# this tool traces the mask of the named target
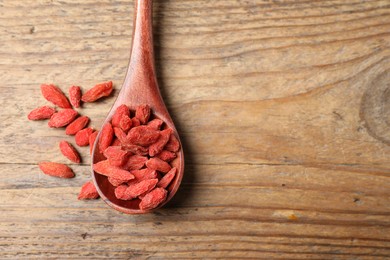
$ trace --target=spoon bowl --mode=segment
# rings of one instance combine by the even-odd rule
[[[168,194],[166,200],[157,207],[150,210],[141,210],[139,207],[140,199],[134,199],[129,201],[117,199],[114,193],[115,187],[108,181],[107,177],[96,173],[93,169],[93,164],[105,159],[97,147],[101,133],[97,136],[92,153],[92,178],[96,188],[100,196],[108,205],[117,210],[129,214],[141,214],[150,212],[163,206],[174,196],[180,185],[183,176],[184,168],[184,156],[183,151],[178,133],[160,94],[155,71],[153,46],[152,27],[152,0],[135,0],[135,12],[131,54],[126,76],[120,92],[108,115],[103,124],[110,122],[117,108],[123,104],[128,106],[130,110],[135,110],[138,105],[147,104],[152,109],[153,118],[158,118],[165,122],[165,128],[171,128],[174,134],[178,140],[181,148],[177,153],[177,157],[170,164],[177,169],[175,177],[167,188]]]

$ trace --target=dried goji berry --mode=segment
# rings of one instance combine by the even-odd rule
[[[157,179],[158,177],[157,171],[146,168],[145,169],[133,170],[129,172],[134,175],[135,179],[129,181],[128,184],[134,184],[134,183],[149,179]]]
[[[58,112],[53,114],[50,119],[48,123],[49,127],[56,128],[63,127],[69,124],[76,118],[78,114],[77,111],[76,111],[72,109],[63,109]]]
[[[132,119],[132,127],[136,127],[141,125],[140,120],[138,118],[134,117]]]
[[[79,200],[91,199],[95,199],[99,198],[99,195],[92,181],[88,181],[83,185],[79,194],[78,197]]]
[[[109,81],[109,82],[98,84],[94,86],[94,87],[90,89],[84,94],[82,96],[81,100],[84,102],[92,102],[96,101],[96,100],[106,96],[109,96],[113,89],[112,82],[113,81]]]
[[[152,158],[151,158],[146,162],[146,166],[151,169],[154,170],[161,171],[159,172],[167,173],[169,170],[170,172],[171,167],[168,163],[158,158],[154,157]]]
[[[116,198],[124,200],[128,200],[129,199],[127,195],[125,194],[126,190],[129,187],[126,185],[119,185],[119,186],[115,188],[115,194]]]
[[[149,191],[155,187],[158,181],[158,179],[148,179],[129,185],[127,188],[124,193],[124,196],[121,198],[119,199],[125,200],[129,200],[135,198],[144,193]]]
[[[72,178],[75,176],[71,168],[64,164],[52,162],[41,162],[40,164],[39,162],[39,167],[43,173],[44,173],[51,176],[63,178]]]
[[[122,130],[126,132],[132,127],[132,121],[129,116],[124,115],[121,119],[119,125]]]
[[[176,153],[170,151],[164,150],[159,153],[160,154],[155,155],[155,157],[156,157],[167,162],[169,162],[176,158]]]
[[[148,159],[147,157],[139,155],[133,155],[129,157],[127,161],[123,166],[123,168],[130,171],[133,170],[137,170],[142,168],[145,164]]]
[[[119,139],[114,137],[114,139],[111,145],[114,146],[121,146],[121,141],[120,143]]]
[[[69,101],[62,91],[56,86],[51,84],[50,85],[44,84],[42,84],[41,87],[41,92],[45,99],[62,108],[71,108]]]
[[[96,131],[92,133],[89,137],[90,155],[91,153],[92,155],[92,150],[97,136],[99,132],[100,131]]]
[[[66,157],[73,162],[78,163],[81,161],[80,156],[77,150],[68,142],[63,140],[59,143],[59,147],[62,154]]]
[[[78,146],[88,146],[89,144],[89,137],[93,134],[94,130],[95,129],[88,127],[90,128],[87,128],[83,129],[76,133],[75,137],[75,141]]]
[[[150,115],[151,111],[149,106],[145,104],[146,105],[140,105],[136,108],[135,117],[139,120],[141,124],[146,124],[148,122]]]
[[[174,134],[172,133],[168,142],[164,148],[165,149],[169,151],[176,152],[178,152],[180,148],[180,144],[178,140]]]
[[[116,187],[124,183],[126,183],[126,181],[119,179],[114,178],[112,177],[108,177],[108,181],[114,186]]]
[[[140,209],[143,210],[149,210],[155,208],[159,205],[166,200],[167,196],[167,192],[165,189],[161,188],[156,188],[144,196],[139,205]]]
[[[142,146],[148,146],[156,142],[160,135],[159,131],[154,130],[146,126],[140,126],[136,127],[133,127],[129,132],[127,135],[127,141],[133,144],[139,145]]]
[[[74,106],[72,107],[78,108],[80,107],[81,95],[81,90],[79,86],[71,86],[69,89],[69,95],[70,103]]]
[[[171,132],[172,134],[172,129],[168,128],[160,132],[160,136],[158,140],[156,142],[149,146],[149,154],[150,156],[154,156],[160,153],[163,149],[165,145],[166,145],[170,138]]]
[[[85,127],[88,123],[90,119],[86,116],[81,116],[77,118],[71,123],[66,127],[65,132],[68,135],[74,135]]]
[[[160,187],[165,189],[171,182],[175,176],[178,168],[174,167],[166,174],[165,174],[157,184],[157,187]]]
[[[113,127],[119,127],[120,121],[123,116],[127,116],[130,117],[130,113],[129,109],[126,105],[122,104],[116,110],[112,118],[111,122]]]
[[[121,147],[119,146],[110,146],[103,152],[104,156],[108,159],[109,163],[113,166],[122,166],[126,161],[128,157],[128,152],[121,150]]]
[[[154,119],[148,122],[147,125],[149,127],[152,129],[156,130],[160,130],[161,126],[163,125],[163,121],[160,119],[156,119],[158,118]]]
[[[119,141],[123,144],[127,143],[127,136],[125,132],[120,128],[119,127],[115,127],[113,128],[115,136],[119,139]]]
[[[125,181],[128,181],[134,179],[134,176],[128,171],[122,169],[118,167],[110,165],[109,161],[108,160],[104,160],[94,164],[93,167],[94,171],[95,171],[100,174],[117,179]]]
[[[111,124],[108,122],[103,126],[99,140],[99,148],[101,152],[105,151],[105,149],[111,145],[114,135],[114,131]]]
[[[132,144],[122,143],[122,147],[126,150],[134,154],[145,156],[148,155],[148,147],[144,147],[137,145]]]
[[[42,120],[51,118],[52,115],[56,112],[55,109],[48,106],[41,106],[43,107],[39,107],[31,111],[28,115],[28,119],[31,120]]]

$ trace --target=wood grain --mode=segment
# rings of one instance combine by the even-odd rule
[[[128,216],[112,210],[101,201],[77,201],[78,188],[90,178],[88,148],[82,149],[83,165],[71,165],[77,176],[71,180],[62,180],[43,175],[36,166],[39,161],[46,160],[68,163],[58,150],[58,142],[63,139],[73,142],[72,137],[65,137],[63,129],[48,129],[45,122],[27,122],[27,112],[46,103],[40,94],[39,83],[57,83],[65,92],[71,84],[81,85],[84,91],[100,81],[113,80],[116,88],[113,96],[94,104],[85,104],[79,112],[92,118],[92,126],[99,128],[114,101],[125,76],[131,42],[133,1],[81,0],[0,1],[0,100],[3,106],[0,116],[0,258],[29,259],[101,259],[157,258],[314,259],[388,259],[390,255],[390,84],[390,4],[387,0],[261,1],[154,0],[154,35],[157,77],[163,97],[176,124],[184,145],[186,167],[182,186],[172,201],[164,209],[144,216]]]

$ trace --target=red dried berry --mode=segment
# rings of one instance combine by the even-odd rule
[[[114,139],[111,145],[114,146],[121,146],[121,141],[120,143],[119,139],[114,137]]]
[[[84,102],[93,102],[103,97],[108,96],[109,96],[113,89],[112,82],[113,81],[109,81],[109,82],[98,84],[94,86],[94,87],[90,89],[83,95],[82,96],[81,100]]]
[[[152,144],[157,141],[157,140],[160,136],[160,134],[158,131],[148,128],[150,127],[144,126],[140,126],[136,127],[133,127],[129,132],[127,136],[127,141],[133,144],[139,145],[142,146],[148,146]]]
[[[80,107],[81,95],[81,90],[79,86],[71,86],[69,89],[69,93],[70,103],[74,106],[72,107],[78,108]]]
[[[119,123],[120,128],[125,132],[129,131],[132,126],[132,121],[129,116],[124,115],[121,119]]]
[[[85,128],[76,133],[75,137],[75,141],[78,146],[88,146],[89,144],[89,137],[93,134],[94,130],[93,128]]]
[[[146,168],[145,169],[135,170],[130,171],[130,173],[134,175],[135,179],[129,181],[128,183],[129,185],[138,182],[149,179],[157,179],[158,177],[157,171]]]
[[[66,157],[73,162],[78,163],[81,161],[79,153],[77,151],[69,142],[65,141],[61,141],[59,144],[59,147],[62,154]]]
[[[114,131],[111,124],[108,122],[103,126],[99,140],[99,148],[101,152],[105,151],[105,149],[111,145],[114,135]]]
[[[130,113],[129,109],[126,105],[122,104],[124,105],[120,105],[116,110],[112,118],[112,120],[111,122],[113,127],[120,127],[120,121],[123,116],[127,116],[130,117]]]
[[[50,85],[44,84],[42,84],[41,87],[41,92],[45,99],[62,108],[71,108],[69,101],[62,91],[56,86],[51,84]]]
[[[160,119],[154,119],[150,121],[147,124],[148,127],[155,130],[160,130],[161,126],[163,125],[163,121]]]
[[[147,157],[139,155],[133,155],[129,157],[127,161],[123,167],[125,169],[130,171],[133,170],[137,170],[142,168],[145,164],[148,159]]]
[[[76,118],[78,114],[77,111],[76,111],[72,109],[65,109],[53,114],[50,119],[48,123],[48,126],[52,128],[56,128],[63,127],[69,124]]]
[[[51,116],[55,113],[55,109],[48,106],[41,106],[43,107],[39,107],[31,111],[28,115],[28,119],[31,120],[42,120],[51,118]]]
[[[100,174],[117,179],[125,181],[128,181],[134,179],[134,176],[128,171],[122,169],[118,167],[110,165],[109,161],[108,160],[104,160],[97,163],[93,165],[93,167],[94,171]]]
[[[99,197],[99,195],[92,181],[88,181],[83,185],[79,194],[78,197],[79,200],[94,199],[100,198]]]
[[[171,133],[172,133],[172,129],[168,128],[160,132],[160,136],[158,140],[149,147],[149,154],[150,156],[154,156],[158,154],[162,151],[164,147],[167,143],[169,141]]]
[[[99,132],[100,131],[96,131],[92,133],[89,137],[89,138],[90,154],[92,154],[92,150],[96,139]]]
[[[114,178],[112,177],[108,177],[108,181],[115,187],[116,187],[124,183],[126,183],[126,181],[119,179]]]
[[[154,170],[160,171],[161,172],[166,173],[170,171],[171,167],[168,163],[158,158],[154,157],[152,158],[151,158],[146,162],[146,166],[151,169]]]
[[[120,128],[119,127],[115,127],[113,128],[115,136],[119,139],[119,141],[123,144],[127,143],[127,136],[125,132]]]
[[[165,150],[164,150],[159,153],[160,154],[158,154],[154,156],[164,161],[169,162],[176,158],[176,153]]]
[[[149,120],[151,111],[149,106],[147,105],[141,105],[136,108],[135,117],[139,120],[141,124],[146,124],[148,121]]]
[[[121,185],[116,187],[114,193],[115,191],[115,194],[116,198],[120,199],[127,200],[127,196],[125,195],[126,189],[129,187],[126,185]]]
[[[149,180],[144,180],[134,184],[128,186],[123,195],[119,198],[117,199],[128,200],[135,198],[144,193],[149,191],[155,187],[158,181],[158,179],[147,179]]]
[[[81,116],[77,118],[71,123],[66,127],[65,132],[68,135],[74,135],[85,127],[88,123],[90,119],[86,116]]]
[[[128,152],[121,150],[121,147],[119,146],[110,146],[103,152],[104,156],[108,159],[109,163],[113,166],[117,166],[119,167],[123,165],[126,161],[128,157]]]
[[[174,167],[166,174],[165,174],[157,184],[157,187],[160,187],[165,189],[171,182],[175,176],[178,168]]]
[[[138,118],[134,117],[133,119],[132,117],[132,127],[136,127],[141,125],[140,120]]]
[[[75,176],[71,168],[64,164],[52,162],[41,162],[40,164],[39,162],[39,167],[43,173],[44,173],[51,176],[63,178],[72,178]]]
[[[134,154],[145,156],[148,155],[148,147],[144,147],[132,144],[130,144],[122,143],[123,148],[128,151]]]
[[[156,188],[144,196],[139,205],[140,209],[143,210],[149,210],[155,208],[159,205],[166,200],[168,192],[165,189],[161,188]]]
[[[172,152],[178,152],[180,149],[180,144],[177,138],[174,134],[171,134],[170,138],[168,142],[164,148],[165,149]]]

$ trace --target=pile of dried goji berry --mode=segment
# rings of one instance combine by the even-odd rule
[[[163,121],[154,116],[148,105],[141,105],[133,112],[125,105],[120,105],[110,121],[103,126],[96,150],[103,154],[106,159],[94,164],[94,171],[107,177],[109,182],[115,187],[115,196],[122,200],[129,200],[137,198],[141,200],[139,206],[141,210],[153,209],[166,200],[168,192],[166,189],[176,175],[177,169],[169,163],[177,157],[177,153],[180,149],[180,143],[173,133],[172,129],[165,126]],[[93,102],[112,93],[112,81],[95,85],[82,96],[80,87],[76,86],[70,87],[69,92],[70,102],[63,92],[57,87],[53,85],[41,85],[41,91],[46,100],[63,109],[57,112],[54,107],[44,106],[37,108],[30,112],[28,116],[28,120],[40,120],[49,119],[48,125],[55,128],[66,127],[65,131],[66,135],[75,135],[75,143],[79,146],[90,146],[90,153],[99,132],[90,127],[86,128],[90,120],[87,116],[79,116],[78,112],[72,109],[72,105],[76,108],[80,107],[80,102]],[[52,162],[42,162],[38,165],[44,173],[52,176],[64,178],[71,178],[75,176],[71,168],[64,164]],[[81,162],[80,156],[76,148],[64,139],[59,144],[60,152],[71,161],[77,163]],[[78,199],[95,199],[99,197],[94,184],[90,181],[83,184]]]

